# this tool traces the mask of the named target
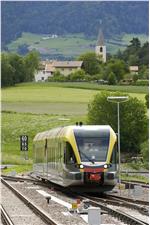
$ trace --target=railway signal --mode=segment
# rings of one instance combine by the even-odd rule
[[[28,148],[28,136],[26,135],[20,135],[20,151],[23,152],[24,152],[24,156],[25,160],[28,159],[28,154],[27,156]]]

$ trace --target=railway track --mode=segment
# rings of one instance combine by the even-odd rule
[[[100,197],[88,196],[79,196],[79,195],[74,193],[74,196],[76,195],[76,197],[81,199],[82,200],[88,200],[90,204],[90,205],[94,206],[99,207],[104,211],[107,211],[107,213],[114,217],[116,217],[127,224],[136,225],[146,225],[150,224],[125,213],[121,212],[120,210],[116,210],[107,206],[111,204],[112,205],[125,206],[125,207],[138,210],[140,213],[146,216],[148,216],[148,210],[145,209],[145,206],[148,206],[148,202],[144,201],[130,199],[118,196],[109,195],[105,196],[105,199],[99,198]],[[41,181],[34,179],[22,178],[22,177],[18,179],[18,177],[3,177],[2,182],[6,182],[3,180],[6,179],[16,181],[22,181],[33,182],[33,184],[38,184],[43,186],[42,181]],[[43,220],[50,224],[57,224],[55,223],[51,223],[47,219]],[[61,193],[67,194],[70,192],[66,192],[66,189],[61,191],[63,192]],[[31,206],[29,207],[33,208],[32,203],[29,203],[29,200],[27,200],[27,204],[31,204]],[[45,186],[49,187],[49,183],[47,183],[43,185]],[[60,188],[58,188],[58,191],[60,191]],[[73,193],[71,193],[71,197],[73,194]],[[40,214],[39,211],[38,214]],[[57,192],[57,187],[56,190]]]
[[[40,180],[36,179],[32,177],[33,178],[21,177],[16,176],[18,177],[14,176],[15,177],[6,175],[1,175],[2,178],[6,180],[17,181],[18,181],[22,182],[20,181],[25,182],[23,181],[31,182],[35,182],[36,184],[36,182],[40,184],[42,184],[44,183]]]
[[[105,204],[109,204],[119,206],[123,206],[128,208],[137,210],[138,211],[143,215],[149,216],[149,212],[148,208],[145,208],[145,206],[148,206],[148,202],[142,201],[128,202],[128,198],[121,198],[117,196],[118,197],[116,197],[109,195],[105,195],[105,197],[104,198],[100,197],[86,196],[86,197],[98,202],[101,202]],[[142,204],[143,202],[144,204],[144,205]]]
[[[54,220],[53,221],[47,213],[37,206],[26,197],[23,195],[16,189],[5,180],[2,177],[1,180],[2,184],[14,193],[25,205],[31,209],[34,213],[35,214],[42,219],[43,222],[44,220],[44,224],[54,225],[58,225],[57,224]],[[9,223],[7,224],[9,225]]]
[[[110,195],[112,194],[107,194],[107,198],[110,198],[115,200],[119,200],[127,202],[130,202],[136,204],[142,205],[149,206],[149,202],[147,201],[140,200],[128,198],[120,196]]]
[[[0,205],[1,213],[1,218],[2,224],[7,225],[14,225],[14,224],[11,219],[7,212],[6,211],[2,204]]]
[[[134,217],[130,215],[119,210],[116,210],[111,208],[106,205],[106,202],[103,202],[103,203],[94,199],[92,198],[94,197],[88,196],[81,196],[81,199],[84,200],[88,200],[91,205],[96,207],[100,207],[102,210],[106,211],[106,212],[114,217],[115,217],[125,223],[131,225],[149,225],[149,223],[142,221],[141,220]]]
[[[131,181],[121,180],[121,183],[131,185],[139,185],[144,188],[149,188],[149,184],[144,183],[146,182],[134,181],[135,180]]]

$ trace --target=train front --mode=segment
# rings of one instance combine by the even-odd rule
[[[117,161],[116,150],[115,146],[116,140],[116,135],[110,126],[82,126],[80,127],[78,126],[73,129],[78,153],[79,153],[81,162],[80,160],[79,167],[81,175],[82,173],[82,178],[84,186],[84,190],[85,192],[87,187],[87,191],[98,191],[102,192],[111,190],[115,185],[117,181]]]

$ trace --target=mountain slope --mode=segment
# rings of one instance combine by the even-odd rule
[[[1,3],[2,7],[2,48],[8,43],[20,36],[21,36],[22,32],[28,32],[40,34],[50,34],[54,33],[58,34],[79,33],[83,33],[87,36],[96,36],[99,28],[99,20],[102,20],[102,26],[104,33],[106,37],[110,37],[114,35],[124,33],[144,33],[148,34],[148,2],[80,2],[37,2],[5,2],[7,1]]]

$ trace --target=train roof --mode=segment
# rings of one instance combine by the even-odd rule
[[[39,133],[35,136],[34,141],[38,141],[46,139],[53,138],[60,136],[63,137],[68,136],[66,135],[73,131],[82,130],[87,130],[92,131],[93,129],[93,131],[97,130],[104,131],[112,130],[112,132],[113,132],[112,128],[108,125],[81,125],[83,126],[77,125],[69,125],[71,126],[60,127],[56,128],[46,131]]]

